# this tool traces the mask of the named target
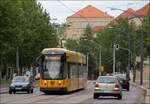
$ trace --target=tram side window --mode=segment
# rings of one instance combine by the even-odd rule
[[[83,64],[81,65],[82,71],[82,78],[84,73],[84,68]]]
[[[78,76],[77,64],[75,62],[73,65],[73,78],[77,78]]]
[[[70,78],[74,78],[74,64],[72,63],[70,63]]]
[[[68,78],[71,78],[71,72],[70,69],[71,71],[70,66],[71,66],[69,62],[68,65]]]
[[[82,78],[83,76],[83,65],[82,64],[78,65],[80,66],[79,69],[79,77]]]
[[[85,64],[83,65],[84,73],[87,73],[87,68]]]
[[[81,76],[81,65],[80,63],[78,68],[80,69],[78,69],[79,73],[79,79]]]
[[[73,63],[71,63],[69,64],[70,70],[70,78],[78,78],[78,73],[77,64]]]
[[[72,71],[73,67],[72,63],[69,64],[70,68],[70,78],[74,77],[73,76],[73,71],[72,73],[73,69]]]

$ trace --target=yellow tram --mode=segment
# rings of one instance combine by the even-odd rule
[[[43,49],[41,58],[40,59],[41,74],[40,83],[40,91],[44,92],[45,93],[56,91],[60,91],[67,92],[73,91],[79,89],[84,89],[86,86],[87,78],[86,61],[86,56],[78,52],[76,52],[61,48],[45,48],[47,49]]]

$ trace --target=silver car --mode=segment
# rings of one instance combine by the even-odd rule
[[[122,89],[120,84],[117,78],[118,77],[112,76],[99,76],[97,80],[96,81],[95,85],[94,86],[94,97],[93,95],[94,99],[95,99],[99,97],[100,96],[114,96],[119,98],[117,99],[122,99]]]

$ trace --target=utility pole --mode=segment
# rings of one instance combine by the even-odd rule
[[[127,13],[134,15],[134,17],[136,17],[140,20],[141,24],[141,33],[140,46],[140,85],[144,84],[143,83],[143,33],[144,35],[143,28],[143,21],[141,17],[141,16],[138,15],[134,13],[130,12]],[[126,11],[121,9],[109,7],[112,9],[110,10],[115,10]]]
[[[115,74],[115,50],[116,46],[114,42],[113,47],[113,74]]]
[[[141,34],[140,47],[140,59],[141,57],[140,62],[140,85],[143,85],[143,33],[144,35],[143,30],[143,23],[140,17],[139,18],[142,24]]]
[[[101,47],[99,47],[99,76],[102,75],[101,68]]]
[[[16,56],[16,65],[17,73],[19,76],[19,47],[17,45]]]
[[[130,79],[130,69],[131,67],[130,68],[131,64],[130,66],[131,61],[130,57],[131,59],[130,53],[129,51],[128,56],[128,67],[127,74],[127,78]],[[128,34],[128,48],[130,51],[130,34]]]
[[[88,77],[88,57],[89,53],[87,51],[87,77]],[[88,79],[88,78],[87,78],[87,79]]]
[[[134,57],[133,61],[134,59],[133,63],[134,61],[133,72],[133,82],[135,82],[136,76],[136,68],[135,64],[136,60],[136,36],[134,36]]]

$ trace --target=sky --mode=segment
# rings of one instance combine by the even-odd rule
[[[60,23],[58,24],[65,23],[66,21],[66,19],[67,17],[72,15],[85,7],[89,5],[91,5],[104,12],[106,12],[110,15],[116,17],[122,13],[123,11],[116,10],[112,10],[108,7],[111,7],[126,10],[129,8],[131,8],[135,10],[137,10],[141,8],[150,2],[149,0],[39,0],[37,1],[42,4],[40,5],[50,14],[51,22]],[[54,18],[57,18],[57,20],[54,20]]]

